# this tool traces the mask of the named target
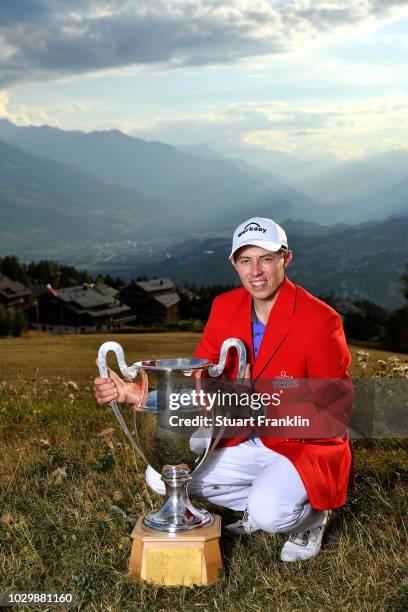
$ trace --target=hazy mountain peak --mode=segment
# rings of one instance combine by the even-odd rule
[[[179,231],[188,228],[192,231],[199,225],[204,229],[222,231],[231,224],[254,215],[271,217],[279,221],[289,217],[299,220],[330,224],[345,221],[356,222],[384,218],[392,214],[404,214],[406,184],[396,185],[408,174],[395,178],[391,170],[364,160],[342,162],[333,167],[332,160],[315,162],[302,160],[295,155],[240,146],[238,159],[225,158],[206,144],[178,148],[158,141],[146,141],[114,129],[89,132],[68,131],[49,126],[18,127],[3,119],[0,123],[0,138],[33,155],[45,157],[86,171],[114,184],[143,193],[145,197],[157,200],[173,213],[171,233],[175,227]],[[310,177],[296,184],[293,177],[300,175]]]
[[[225,160],[225,158],[219,153],[214,150],[209,146],[205,143],[194,145],[182,145],[176,147],[179,151],[183,153],[214,160]]]

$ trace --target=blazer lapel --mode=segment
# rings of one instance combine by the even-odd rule
[[[275,303],[270,314],[267,325],[257,357],[254,362],[252,374],[253,381],[258,378],[266,367],[272,358],[289,331],[291,324],[291,319],[294,309],[296,294],[296,288],[294,284],[285,277],[285,278]],[[252,345],[252,334],[251,337],[251,349],[253,352]]]

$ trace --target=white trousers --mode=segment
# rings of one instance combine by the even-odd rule
[[[203,498],[214,504],[242,512],[247,509],[252,519],[259,529],[273,533],[308,530],[319,526],[323,523],[324,513],[313,509],[310,505],[304,485],[294,465],[285,457],[265,447],[259,438],[253,438],[238,445],[213,451],[203,465],[194,472],[188,486],[189,495]],[[160,474],[149,465],[146,471],[146,482],[155,492],[164,495],[165,487]]]

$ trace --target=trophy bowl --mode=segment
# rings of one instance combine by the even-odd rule
[[[195,508],[188,497],[187,485],[192,475],[203,463],[222,437],[223,427],[215,428],[215,416],[222,413],[222,406],[213,403],[210,408],[205,399],[205,381],[221,375],[224,369],[228,351],[233,347],[238,351],[238,367],[237,378],[244,378],[246,362],[245,346],[241,340],[230,338],[223,343],[218,364],[202,359],[163,359],[141,361],[127,367],[122,347],[117,342],[106,342],[99,348],[98,361],[101,378],[109,375],[106,360],[108,351],[113,351],[117,356],[119,367],[125,379],[134,380],[139,373],[142,378],[143,397],[139,404],[133,406],[134,432],[130,432],[115,400],[110,404],[124,432],[139,455],[155,470],[160,474],[166,488],[165,502],[160,509],[150,513],[142,519],[145,526],[161,532],[176,533],[212,525],[213,519],[208,510]]]

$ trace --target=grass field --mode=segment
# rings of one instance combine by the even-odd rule
[[[33,334],[24,338],[0,340],[1,370],[0,405],[1,420],[0,515],[0,591],[73,591],[77,600],[72,609],[121,611],[134,610],[296,610],[406,610],[408,606],[407,531],[404,522],[408,513],[407,477],[408,440],[356,441],[357,488],[349,497],[347,505],[336,511],[321,555],[306,564],[281,564],[278,556],[285,537],[258,532],[246,540],[222,536],[225,571],[220,583],[210,587],[176,588],[153,587],[128,578],[126,572],[130,549],[129,533],[136,516],[158,506],[159,498],[144,486],[144,467],[134,454],[108,408],[97,406],[92,397],[91,382],[96,373],[95,359],[99,345],[108,338],[104,336],[57,336]],[[129,362],[142,358],[157,357],[191,356],[199,336],[192,333],[117,335]],[[390,354],[370,350],[364,368],[355,356],[359,348],[351,348],[354,358],[352,369],[354,375],[370,376],[377,366],[377,359],[386,359]],[[235,517],[234,513],[220,510],[225,522]],[[400,357],[401,362],[408,361],[407,355]]]

